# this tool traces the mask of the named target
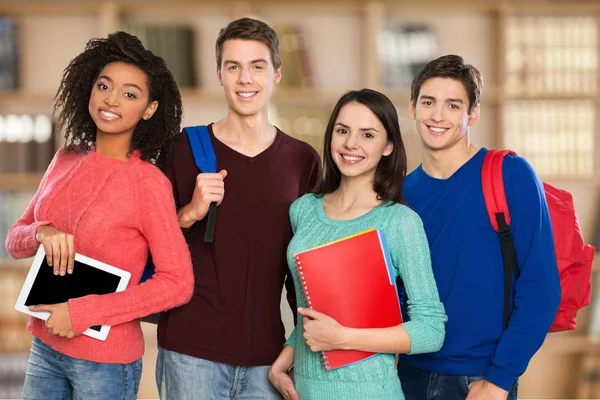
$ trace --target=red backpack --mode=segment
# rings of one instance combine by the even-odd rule
[[[552,225],[561,290],[561,299],[558,311],[549,332],[555,332],[576,329],[576,314],[579,309],[589,305],[591,296],[591,271],[594,254],[594,247],[584,244],[579,221],[575,213],[572,195],[568,192],[543,183]],[[489,150],[485,157],[482,169],[482,187],[487,210],[493,229],[499,233],[503,257],[505,282],[504,324],[506,329],[510,316],[510,301],[512,289],[512,273],[518,279],[519,273],[515,251],[511,238],[510,225],[510,216],[506,199],[502,171],[502,161],[507,154],[516,154],[509,150]]]

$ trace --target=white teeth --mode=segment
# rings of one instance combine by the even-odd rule
[[[342,155],[343,159],[349,161],[360,161],[364,158],[361,157],[351,156],[346,155]]]
[[[446,128],[440,128],[434,127],[430,127],[431,130],[437,133],[441,133],[446,131],[448,129]]]
[[[257,93],[255,92],[249,92],[251,93],[243,92],[238,92],[238,96],[239,95],[242,97],[247,98],[251,97],[255,94]]]
[[[101,111],[102,114],[110,118],[118,118],[118,115],[115,114],[107,111]]]

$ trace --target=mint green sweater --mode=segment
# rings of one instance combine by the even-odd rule
[[[290,208],[290,217],[294,235],[287,250],[287,258],[295,284],[298,307],[308,307],[301,286],[293,255],[298,252],[372,228],[380,229],[385,232],[395,273],[402,278],[407,292],[409,320],[403,324],[410,338],[411,354],[434,352],[440,349],[444,340],[446,316],[439,297],[431,266],[429,249],[422,223],[418,215],[406,206],[389,202],[379,206],[359,217],[351,220],[332,220],[325,214],[323,206],[324,197],[318,198],[312,194],[307,194],[295,201]],[[396,369],[394,354],[381,354],[355,364],[329,371],[324,368],[321,353],[311,351],[304,340],[302,320],[299,316],[297,325],[286,344],[295,348],[294,380],[301,400],[361,400],[404,399]]]

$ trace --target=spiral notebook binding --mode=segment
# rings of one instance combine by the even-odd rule
[[[310,300],[310,296],[308,292],[308,286],[307,286],[301,261],[299,256],[297,255],[296,254],[295,259],[296,263],[303,290],[304,293],[307,301],[308,307],[312,309],[312,303]]]
[[[300,257],[296,254],[295,259],[296,263],[300,280],[301,280],[301,284],[306,298],[307,304],[310,309],[314,309],[313,305],[306,281]],[[322,359],[324,366],[326,370],[331,370],[331,366],[325,351],[322,351]]]

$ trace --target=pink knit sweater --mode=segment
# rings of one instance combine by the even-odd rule
[[[127,363],[135,361],[144,354],[144,342],[138,318],[188,303],[193,291],[193,276],[190,254],[177,221],[171,185],[161,171],[150,163],[140,159],[137,151],[126,161],[115,159],[92,152],[82,155],[59,150],[48,168],[36,193],[23,215],[9,231],[5,246],[13,258],[32,257],[40,246],[35,237],[39,226],[49,225],[74,235],[76,252],[128,271],[132,274],[128,287],[124,292],[99,296],[92,295],[70,300],[69,309],[74,330],[78,334],[95,325],[107,324],[112,326],[106,341],[100,341],[81,334],[69,340],[52,334],[45,328],[44,321],[32,317],[27,325],[29,331],[57,351],[75,358],[104,363]],[[156,269],[153,278],[138,285],[150,249]]]

